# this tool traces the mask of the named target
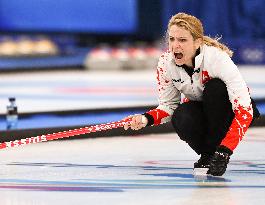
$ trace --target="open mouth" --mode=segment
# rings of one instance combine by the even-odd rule
[[[182,59],[183,58],[183,54],[179,52],[174,52],[174,55],[176,59]]]

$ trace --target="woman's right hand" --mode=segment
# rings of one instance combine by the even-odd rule
[[[125,120],[130,119],[132,120],[128,122],[124,125],[124,129],[127,130],[129,129],[127,128],[131,128],[133,130],[137,130],[141,129],[147,125],[148,121],[148,120],[145,116],[140,114],[135,114],[137,115],[132,115],[125,118],[123,119]]]

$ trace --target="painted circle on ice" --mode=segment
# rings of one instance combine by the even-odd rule
[[[169,189],[210,188],[265,188],[265,160],[241,161],[231,161],[227,172],[224,177],[204,176],[194,176],[192,173],[192,161],[170,160],[163,160],[161,161],[147,161],[134,166],[130,165],[98,164],[83,164],[61,163],[49,163],[15,162],[3,165],[4,169],[1,169],[0,189],[43,191],[60,191],[83,192],[123,192],[132,189]],[[245,180],[240,180],[243,176]],[[9,173],[5,175],[6,171]]]

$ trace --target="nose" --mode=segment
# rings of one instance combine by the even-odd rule
[[[180,48],[180,43],[178,41],[174,41],[172,44],[172,46],[175,50],[176,49]]]

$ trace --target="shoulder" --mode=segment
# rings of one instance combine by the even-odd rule
[[[218,56],[219,54],[223,54],[227,53],[221,50],[221,49],[214,46],[203,45],[203,49],[204,55],[211,56]]]
[[[172,55],[170,51],[168,50],[167,50],[161,54],[159,58],[159,63],[164,63],[164,64],[172,61]]]
[[[169,49],[168,49],[163,52],[162,53],[160,56],[160,58],[165,58],[165,59],[169,58],[173,58],[172,57],[171,53]]]
[[[226,52],[220,49],[213,46],[204,46],[204,70],[210,71],[209,72],[209,74],[213,76],[218,78],[225,79],[232,76],[234,77],[237,75],[238,71],[238,69],[236,65]]]
[[[227,53],[219,48],[212,46],[203,45],[203,50],[204,60],[207,62],[212,63],[216,61],[231,61],[231,59]]]

